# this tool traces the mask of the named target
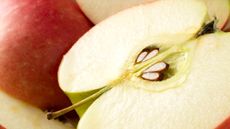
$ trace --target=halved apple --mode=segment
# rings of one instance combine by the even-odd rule
[[[230,49],[230,34],[223,34],[219,33],[219,34],[208,35],[192,42],[188,42],[188,44],[197,44],[195,48],[193,56],[191,60],[191,65],[188,72],[183,73],[188,76],[181,84],[180,79],[173,78],[159,82],[147,82],[135,77],[119,85],[100,97],[87,111],[83,116],[79,124],[78,129],[118,129],[122,128],[143,129],[170,129],[173,127],[177,129],[210,129],[215,127],[220,124],[226,118],[230,115],[229,102],[230,95],[229,91],[230,89],[229,74],[230,70],[229,66],[230,62],[230,57],[226,56]]]
[[[0,90],[0,103],[1,101],[0,110],[0,129],[75,129],[69,124],[63,124],[63,123],[56,120],[52,120],[50,121],[46,119],[46,115],[44,112],[37,108],[27,104],[12,97]]]
[[[163,0],[152,3],[135,7],[119,13],[113,16],[97,25],[82,37],[70,50],[64,57],[60,66],[59,73],[59,82],[61,87],[74,103],[78,105],[76,109],[80,115],[81,119],[78,125],[78,129],[171,129],[172,127],[176,129],[208,129],[216,127],[230,115],[230,66],[230,56],[226,56],[230,53],[230,33],[216,32],[215,27],[216,21],[207,21],[207,9],[205,3],[199,0]]]
[[[60,66],[58,74],[59,76],[59,83],[61,87],[67,94],[74,104],[75,103],[96,92],[98,89],[102,88],[111,83],[115,83],[118,78],[124,78],[124,71],[126,72],[133,64],[133,60],[142,49],[152,44],[166,45],[165,48],[170,44],[178,44],[186,41],[193,37],[198,32],[206,18],[207,14],[205,5],[201,2],[191,1],[193,2],[182,1],[180,2],[172,0],[168,2],[157,2],[155,3],[137,7],[123,12],[105,21],[101,24],[99,24],[83,36],[71,49],[64,57]],[[81,117],[86,108],[91,102],[82,106],[77,111]],[[187,8],[189,7],[191,3],[193,7]],[[175,15],[171,15],[172,12]],[[179,19],[185,19],[183,20],[177,20]]]
[[[128,8],[142,4],[144,4],[157,1],[158,0],[100,0],[100,2],[95,0],[76,0],[80,6],[81,8],[91,21],[95,23],[95,24],[120,11]],[[208,8],[208,10],[209,16],[212,18],[216,16],[219,21],[217,26],[222,29],[223,28],[225,24],[227,24],[229,18],[230,18],[229,13],[230,15],[230,4],[229,0],[203,0],[206,4]],[[174,15],[172,12],[171,15]]]

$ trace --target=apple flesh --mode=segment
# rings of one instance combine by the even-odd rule
[[[172,82],[163,81],[158,84],[151,83],[133,78],[134,81],[126,82],[117,86],[100,97],[93,103],[83,116],[79,124],[78,129],[89,129],[93,127],[95,129],[117,129],[121,128],[144,129],[157,129],[161,128],[166,129],[173,127],[180,129],[190,129],[194,128],[199,129],[210,129],[215,127],[221,123],[225,118],[229,116],[230,112],[229,106],[230,104],[229,100],[230,96],[229,89],[230,91],[230,85],[228,72],[230,72],[229,63],[230,65],[230,58],[226,55],[230,49],[230,34],[214,34],[212,35],[208,35],[199,39],[200,41],[191,42],[191,44],[197,44],[189,74],[184,82],[179,85],[171,85]],[[224,69],[225,74],[221,73]]]
[[[75,42],[81,36],[88,30],[90,29],[92,25],[80,10],[76,2],[69,0],[1,0],[0,5],[0,80],[0,89],[17,98],[27,102],[43,109],[59,109],[67,106],[71,103],[69,100],[59,87],[57,80],[57,70],[62,57]]]
[[[127,8],[128,8],[142,4],[144,4],[157,1],[158,0],[108,0],[100,0],[100,2],[93,0],[76,0],[80,6],[80,7],[92,22],[96,24],[110,16],[118,12]],[[225,24],[227,24],[229,18],[230,20],[230,4],[229,0],[202,0],[207,4],[208,8],[208,11],[209,15],[211,18],[216,17],[219,21],[217,27],[221,29],[223,28]]]
[[[83,11],[93,23],[97,24],[98,23],[110,16],[111,16],[120,11],[128,8],[142,4],[148,3],[156,1],[157,0],[124,0],[126,1],[118,0],[100,0],[100,2],[93,0],[76,0],[80,7]]]
[[[0,99],[1,103],[0,110],[0,123],[1,123],[3,127],[2,128],[0,124],[0,129],[73,129],[75,128],[71,125],[67,123],[65,123],[65,124],[57,120],[47,120],[44,112],[37,108],[27,104],[8,95],[2,91],[0,91]]]
[[[227,24],[229,24],[230,16],[230,1],[228,0],[204,0],[208,8],[208,11],[209,15],[211,18],[215,17],[219,20],[218,21],[217,27],[220,29],[225,30],[226,23]]]
[[[230,80],[230,57],[228,56],[230,51],[230,33],[215,32],[214,22],[207,22],[206,17],[208,13],[204,2],[196,0],[164,0],[140,6],[118,13],[97,25],[83,36],[70,50],[64,57],[60,67],[58,75],[61,88],[70,96],[74,94],[80,98],[82,94],[88,93],[89,98],[100,93],[97,99],[89,106],[82,115],[77,129],[171,129],[172,127],[178,129],[208,129],[217,127],[225,119],[229,117],[230,111]],[[153,81],[141,78],[143,74],[158,62],[165,62],[170,66],[162,73],[164,77],[161,81]],[[136,64],[137,58],[147,49],[158,48],[159,51],[157,55],[147,60]],[[78,98],[72,96],[71,100],[76,103]],[[77,107],[76,111],[82,110]]]
[[[143,6],[140,6],[133,9],[127,10],[97,25],[84,35],[70,50],[64,57],[60,66],[58,74],[59,82],[60,86],[66,93],[72,101],[74,103],[75,103],[92,94],[122,76],[123,72],[127,70],[126,67],[130,63],[130,52],[139,51],[143,48],[136,46],[142,45],[143,47],[149,45],[157,39],[159,39],[158,43],[162,43],[169,42],[173,44],[182,42],[187,40],[194,36],[202,26],[207,14],[205,6],[202,2],[192,2],[187,4],[187,1],[176,4],[170,0],[171,8],[164,4],[154,3]],[[78,113],[81,117],[92,101],[77,108]],[[171,39],[172,35],[177,35],[178,37],[176,41]],[[195,4],[190,8],[186,8],[190,4]],[[186,20],[180,20],[182,15]],[[153,18],[158,16],[160,13],[162,17]],[[113,42],[113,45],[106,42]],[[166,10],[162,12],[162,8]],[[175,14],[172,17],[171,13]],[[90,45],[92,49],[88,48]],[[169,17],[163,17],[164,16],[171,16]],[[178,8],[175,11],[174,8]],[[193,14],[191,15],[185,15],[187,14]],[[144,40],[148,38],[148,41]],[[137,55],[131,55],[132,57]],[[137,32],[142,32],[138,34]]]

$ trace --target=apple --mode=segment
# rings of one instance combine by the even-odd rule
[[[1,0],[0,5],[0,80],[0,89],[17,98],[34,105],[43,109],[59,109],[64,107],[70,105],[70,101],[59,87],[57,79],[57,70],[62,57],[75,42],[82,35],[91,28],[92,24],[82,13],[75,1],[71,0]]]
[[[221,124],[224,120],[230,116],[230,57],[230,33],[226,33],[216,30],[216,20],[209,21],[206,17],[208,14],[207,8],[204,2],[199,0],[163,0],[152,3],[138,6],[121,12],[111,17],[97,25],[89,31],[82,37],[78,41],[68,52],[64,57],[61,63],[58,73],[58,78],[60,86],[65,93],[70,97],[74,105],[62,110],[48,114],[49,118],[57,117],[62,114],[74,108],[80,114],[81,118],[78,124],[78,129],[169,129],[173,128],[178,129],[209,129],[214,128]]]
[[[223,30],[225,30],[226,27],[225,26],[230,23],[230,1],[228,0],[204,0],[207,5],[208,9],[209,16],[212,17],[216,17],[218,19],[218,23],[217,27]]]
[[[225,25],[223,30],[227,32],[230,32],[230,18],[229,18],[227,23]]]
[[[203,3],[203,2],[194,3],[198,7],[190,8],[187,9],[185,5],[181,4],[183,7],[179,8],[173,12],[167,9],[165,12],[161,12],[162,16],[169,15],[169,13],[177,14],[177,10],[185,13],[183,14],[174,15],[169,18],[164,17],[160,17],[156,19],[152,16],[156,16],[160,13],[156,10],[152,10],[152,8],[158,9],[159,7],[153,3],[147,6],[140,6],[134,10],[129,10],[125,13],[121,13],[122,18],[112,17],[101,24],[99,24],[93,28],[82,37],[70,50],[64,57],[60,66],[59,69],[58,75],[60,87],[64,90],[74,104],[75,103],[83,99],[96,92],[103,87],[108,83],[112,82],[121,76],[123,76],[124,65],[123,63],[131,60],[127,60],[130,54],[126,51],[134,51],[134,43],[139,44],[142,42],[144,46],[147,43],[151,43],[152,38],[157,36],[163,42],[167,41],[176,42],[181,42],[192,37],[196,34],[203,24],[203,22],[206,18],[207,14],[204,5],[199,3]],[[92,102],[91,100],[85,104],[79,107],[78,107],[77,111],[80,116],[82,116],[87,108]],[[171,37],[171,33],[179,36],[176,41],[169,39],[162,40],[162,36]],[[186,20],[182,20],[178,21],[183,16],[190,13],[195,15],[187,15]],[[92,74],[90,73],[96,69],[102,69],[98,74],[94,73]],[[116,42],[111,47],[111,44],[107,44],[108,40],[112,42]],[[149,41],[144,41],[143,37],[147,38],[152,37]],[[94,83],[94,88],[90,90],[87,89],[91,87],[91,83]],[[93,79],[98,81],[89,81],[88,77],[93,78]],[[90,50],[89,51],[88,45],[92,46],[93,50]],[[118,30],[120,34],[121,34],[118,40],[117,36]],[[106,29],[108,31],[101,32],[101,29]],[[163,28],[159,25],[160,23],[164,25]],[[188,30],[188,31],[181,33],[182,30]],[[113,59],[107,58],[109,56],[113,57]],[[141,32],[141,34],[137,35],[137,32]],[[99,56],[95,58],[91,55]],[[114,21],[112,23],[106,21]],[[126,23],[134,23],[132,24],[124,24]],[[94,61],[93,65],[89,65]],[[140,23],[144,26],[139,26]],[[127,41],[122,40],[127,38]],[[179,6],[176,3],[175,6]],[[109,27],[109,29],[105,27],[105,26]],[[165,9],[169,7],[166,6]],[[183,9],[183,11],[178,9]],[[141,14],[138,12],[142,12]],[[141,8],[148,8],[144,9]],[[114,54],[119,53],[121,54]],[[79,59],[81,62],[80,64]],[[85,72],[81,71],[84,70]]]
[[[230,117],[229,117],[217,127],[214,129],[229,129],[230,127]]]
[[[100,0],[100,2],[93,0],[76,0],[82,10],[91,21],[96,24],[100,22],[110,16],[111,16],[116,13],[122,10],[133,7],[138,5],[153,2],[158,0],[155,0],[119,0]]]
[[[0,124],[0,129],[7,129],[1,125]]]
[[[22,101],[16,99],[8,95],[2,91],[0,91],[0,99],[1,103],[0,110],[0,123],[2,126],[0,125],[0,129],[74,129],[74,128],[71,124],[67,123],[63,123],[57,120],[50,120],[50,121],[46,119],[46,114],[41,110]]]
[[[100,0],[100,2],[93,0],[76,0],[78,3],[80,7],[92,22],[96,23],[95,24],[120,11],[125,9],[128,8],[142,4],[144,4],[157,1],[158,0],[108,0]],[[209,15],[211,18],[216,16],[219,21],[217,27],[222,29],[224,26],[228,21],[230,18],[230,4],[229,0],[202,0],[207,4],[208,8]]]

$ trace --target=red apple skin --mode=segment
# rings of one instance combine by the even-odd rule
[[[1,0],[0,3],[0,89],[13,96],[24,101],[43,109],[59,109],[67,106],[71,104],[69,100],[61,90],[59,87],[57,79],[57,72],[59,64],[63,56],[77,40],[81,36],[92,27],[92,23],[83,15],[75,1],[71,0]]]
[[[230,32],[230,15],[224,26],[222,29],[222,30],[226,32]]]
[[[216,128],[214,129],[230,129],[230,117],[228,118]]]
[[[0,124],[0,129],[7,129],[5,128],[1,125]]]

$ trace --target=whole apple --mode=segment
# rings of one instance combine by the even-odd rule
[[[1,0],[0,3],[0,89],[17,98],[43,109],[59,109],[69,105],[71,103],[59,87],[57,80],[57,70],[62,57],[77,40],[81,36],[88,30],[90,29],[92,25],[80,10],[75,1],[71,0]]]

